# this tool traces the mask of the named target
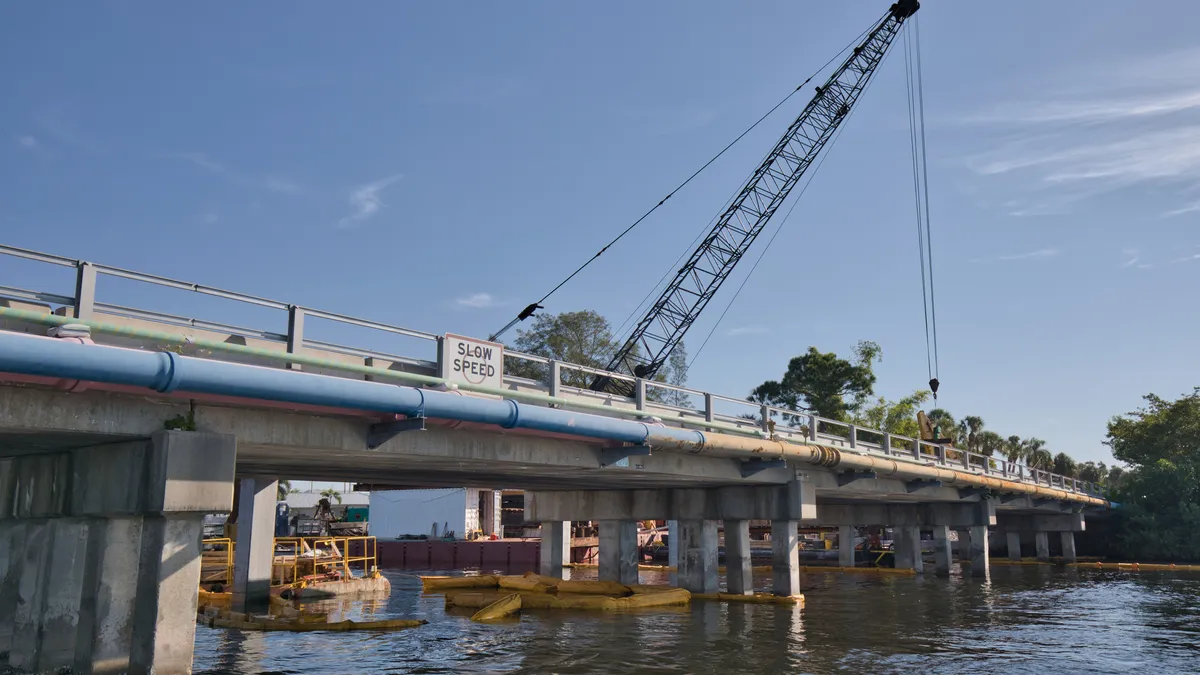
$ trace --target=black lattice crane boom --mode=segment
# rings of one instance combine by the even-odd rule
[[[919,7],[918,0],[899,0],[869,32],[825,82],[743,186],[737,196],[652,305],[611,360],[607,370],[651,379],[661,368],[680,341],[789,194],[849,114],[905,22]],[[628,382],[602,376],[593,381],[591,389],[632,395],[633,385]]]

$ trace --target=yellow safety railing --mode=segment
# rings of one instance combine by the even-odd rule
[[[308,577],[321,577],[335,575],[345,579],[370,576],[377,569],[377,544],[374,536],[353,536],[349,537],[284,537],[275,539],[275,559],[272,571],[272,585],[284,585],[296,583]]]
[[[371,576],[377,569],[378,552],[376,538],[372,536],[351,536],[347,537],[279,537],[274,539],[271,585],[276,586],[292,585],[307,578],[337,576],[346,579]],[[229,538],[213,538],[202,541],[202,584],[218,583],[231,584],[233,579],[235,542]]]
[[[221,538],[205,539],[202,543],[201,584],[207,584],[220,583],[229,585],[233,582],[234,559],[234,542],[229,538],[223,537]]]

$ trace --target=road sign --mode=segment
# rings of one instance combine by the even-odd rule
[[[504,348],[502,344],[446,333],[442,341],[441,356],[441,377],[449,382],[470,384],[501,389],[503,382],[503,352]]]

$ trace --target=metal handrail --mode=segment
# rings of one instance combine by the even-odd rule
[[[126,317],[287,343],[289,352],[308,346],[365,358],[374,358],[421,367],[437,367],[439,363],[308,339],[303,336],[303,316],[319,318],[424,340],[439,341],[441,337],[434,334],[198,284],[0,244],[0,254],[78,269],[76,295],[69,296],[0,285],[0,295],[74,307],[77,315],[86,318],[95,308]],[[524,353],[506,350],[504,356],[550,366],[548,388],[551,396],[560,396],[562,391],[576,391],[579,395],[629,401],[628,397],[575,388],[560,382],[563,369],[634,383],[636,410],[650,415],[668,410],[677,416],[663,415],[688,427],[711,422],[735,426],[748,432],[766,435],[770,429],[778,436],[843,447],[862,453],[878,454],[926,463],[956,465],[956,470],[987,474],[996,473],[1022,482],[1057,486],[1067,491],[1098,494],[1095,484],[1012,463],[1006,457],[999,468],[993,468],[994,459],[965,449],[948,447],[816,415],[699,390]],[[225,324],[95,301],[95,279],[98,273],[282,310],[289,312],[288,333],[280,333]],[[647,400],[645,394],[648,389],[668,390],[702,398],[705,408],[693,411],[704,420],[688,421],[690,408]],[[714,406],[719,402],[748,407],[755,419],[716,413]],[[771,427],[766,421],[777,416],[788,423]],[[881,438],[878,442],[858,438],[860,432]],[[542,384],[533,380],[512,376],[513,382]],[[845,436],[822,431],[821,427],[841,430]]]

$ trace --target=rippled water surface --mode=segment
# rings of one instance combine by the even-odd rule
[[[919,673],[1200,673],[1200,575],[1109,572],[1076,568],[996,567],[989,582],[956,576],[950,578],[819,574],[805,575],[807,605],[803,610],[765,605],[736,605],[696,601],[691,607],[620,614],[528,611],[512,623],[486,625],[469,622],[469,612],[444,611],[442,596],[422,596],[419,580],[407,573],[386,572],[394,587],[390,598],[382,601],[333,601],[324,605],[349,618],[424,618],[429,625],[390,634],[249,633],[197,627],[195,672],[204,674],[315,673],[332,674],[502,672],[543,673]],[[643,583],[666,583],[665,575],[642,572]]]

